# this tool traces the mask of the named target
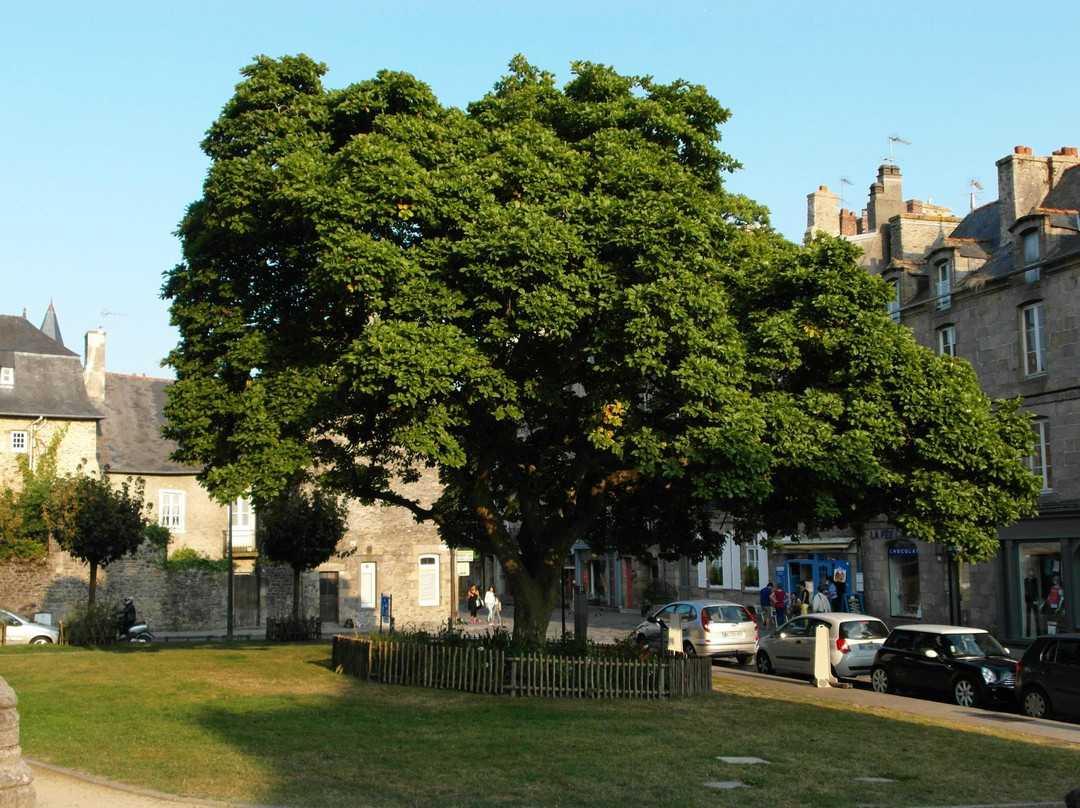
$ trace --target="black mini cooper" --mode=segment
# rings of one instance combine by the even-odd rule
[[[957,626],[916,624],[895,627],[876,654],[871,671],[871,685],[876,692],[885,693],[908,689],[949,695],[959,706],[976,707],[991,702],[1014,703],[1017,662],[986,630]]]

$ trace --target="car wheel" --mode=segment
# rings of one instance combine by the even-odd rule
[[[759,651],[756,657],[756,666],[758,671],[763,674],[773,674],[773,667],[770,659],[767,653],[763,651]]]
[[[1033,718],[1038,718],[1049,719],[1053,717],[1053,713],[1050,701],[1047,695],[1040,688],[1033,688],[1023,693],[1022,705],[1024,714]]]
[[[754,655],[750,654],[738,654],[736,657],[738,664],[742,666],[746,666],[754,662]]]
[[[956,704],[963,707],[977,707],[979,703],[979,696],[977,688],[975,684],[971,679],[965,678],[961,678],[956,680],[953,686],[953,697]]]
[[[52,644],[52,640],[48,637],[44,636],[39,636],[34,638],[30,642],[30,644],[35,645],[41,645]]]
[[[683,650],[686,656],[691,657],[698,655],[693,644],[688,640],[684,640]]]
[[[642,633],[638,633],[635,638],[635,643],[639,648],[647,650],[649,646],[648,638]]]
[[[871,685],[874,691],[881,694],[889,694],[894,692],[895,688],[890,675],[886,669],[882,667],[874,667],[871,673]]]

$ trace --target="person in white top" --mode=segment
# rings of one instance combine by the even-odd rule
[[[493,622],[495,609],[495,605],[498,599],[494,591],[494,587],[489,587],[484,596],[484,606],[488,609],[487,620],[489,624]]]

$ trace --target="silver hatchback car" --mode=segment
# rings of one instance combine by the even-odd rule
[[[830,663],[835,677],[852,677],[869,675],[877,651],[889,635],[888,627],[878,618],[856,613],[836,612],[808,614],[794,618],[760,639],[757,655],[757,668],[763,673],[783,671],[813,676],[814,670],[815,633],[817,625],[825,625],[828,629]]]
[[[4,624],[4,643],[9,645],[20,644],[53,644],[59,642],[59,631],[57,627],[31,621],[5,609],[0,609],[0,619]]]
[[[757,623],[744,605],[725,601],[678,601],[663,606],[651,615],[634,630],[635,640],[642,646],[657,652],[665,650],[668,642],[669,626],[677,616],[681,624],[683,652],[689,655],[698,655],[714,657],[735,657],[740,664],[747,665],[754,661],[758,642]]]

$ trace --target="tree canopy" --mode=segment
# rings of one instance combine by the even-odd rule
[[[441,106],[425,83],[391,70],[338,91],[323,87],[325,66],[299,56],[256,59],[202,143],[212,162],[202,193],[180,224],[184,261],[168,274],[163,289],[182,339],[167,361],[177,371],[166,412],[178,459],[204,466],[203,481],[222,502],[248,491],[264,503],[306,476],[360,501],[394,503],[436,523],[447,543],[493,554],[505,568],[515,599],[515,632],[539,637],[559,597],[559,573],[571,545],[582,539],[598,550],[700,557],[716,551],[728,534],[787,533],[860,523],[883,512],[914,537],[958,545],[974,560],[991,554],[997,525],[1031,511],[1034,481],[1022,465],[1031,435],[1014,406],[991,407],[963,362],[933,356],[886,317],[884,284],[858,269],[851,245],[827,238],[801,249],[775,235],[761,206],[726,189],[723,176],[740,166],[717,146],[728,112],[699,85],[622,75],[603,65],[577,62],[565,87],[518,56],[491,92],[464,110]],[[444,493],[431,507],[407,498],[405,486],[426,466],[438,467]]]

